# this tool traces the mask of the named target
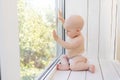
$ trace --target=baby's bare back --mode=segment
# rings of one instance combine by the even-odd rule
[[[83,53],[84,53],[84,40],[83,36],[81,36],[78,37],[79,40],[79,37],[81,38],[80,41],[80,43],[76,43],[80,45],[79,46],[75,48],[70,49],[66,49],[67,51],[67,55],[69,58],[73,57],[77,55],[79,55]],[[74,39],[70,39],[69,41],[70,43],[74,42]]]

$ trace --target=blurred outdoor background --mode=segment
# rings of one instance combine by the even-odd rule
[[[53,41],[52,32],[54,28],[55,30],[56,26],[56,22],[55,13],[56,15],[55,8],[55,0],[18,0],[18,5],[17,3],[18,10],[18,14],[19,32],[19,37],[20,55],[20,65],[21,69],[20,70],[21,76],[21,80],[33,80],[47,67],[52,62],[56,55],[56,45],[54,39]]]

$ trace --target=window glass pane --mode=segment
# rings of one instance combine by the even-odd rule
[[[53,39],[52,34],[53,29],[57,28],[56,27],[56,22],[55,15],[56,17],[55,6],[55,0],[18,0],[18,12],[19,30],[19,36],[20,54],[20,61],[21,71],[20,69],[21,76],[21,80],[35,80],[35,77],[39,75],[53,60],[56,56],[56,43]]]

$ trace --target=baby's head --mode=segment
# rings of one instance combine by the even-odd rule
[[[67,35],[72,38],[73,38],[78,35],[79,35],[81,30],[82,30],[84,23],[83,18],[81,16],[77,15],[73,15],[71,16],[65,20],[64,27],[67,32]]]
[[[82,30],[84,23],[83,18],[81,16],[77,15],[73,15],[71,16],[65,20],[64,27],[67,28],[74,28],[72,29],[76,28]]]

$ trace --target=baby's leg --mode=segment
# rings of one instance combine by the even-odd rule
[[[70,65],[70,69],[74,71],[80,71],[78,70],[82,71],[86,71],[87,70],[91,72],[92,73],[96,72],[95,71],[95,66],[94,65],[90,65],[86,63],[82,62],[72,65]]]
[[[66,55],[62,55],[60,59],[60,64],[57,64],[57,70],[69,70],[69,63],[68,59]]]
[[[88,70],[89,67],[88,64],[87,64],[83,62],[79,62],[81,63],[74,64],[70,64],[70,69],[74,71],[75,71],[82,70],[80,71],[84,70]]]
[[[62,55],[60,58],[60,60],[61,64],[66,65],[70,64],[69,63],[69,61],[67,55]]]
[[[70,60],[70,69],[73,70],[77,71],[78,70],[85,71],[83,70],[88,70],[93,73],[95,72],[95,66],[94,65],[90,65],[87,63],[85,62],[87,61],[83,61],[86,60],[84,58],[76,57],[77,58],[72,58],[74,59]],[[84,60],[82,60],[82,59],[83,59]]]
[[[95,67],[92,63],[90,66],[89,64],[89,69],[88,70],[92,73],[96,72],[95,71]]]
[[[78,62],[82,62],[87,63],[87,58],[83,56],[77,56],[73,58],[72,57],[72,61],[77,63]]]

